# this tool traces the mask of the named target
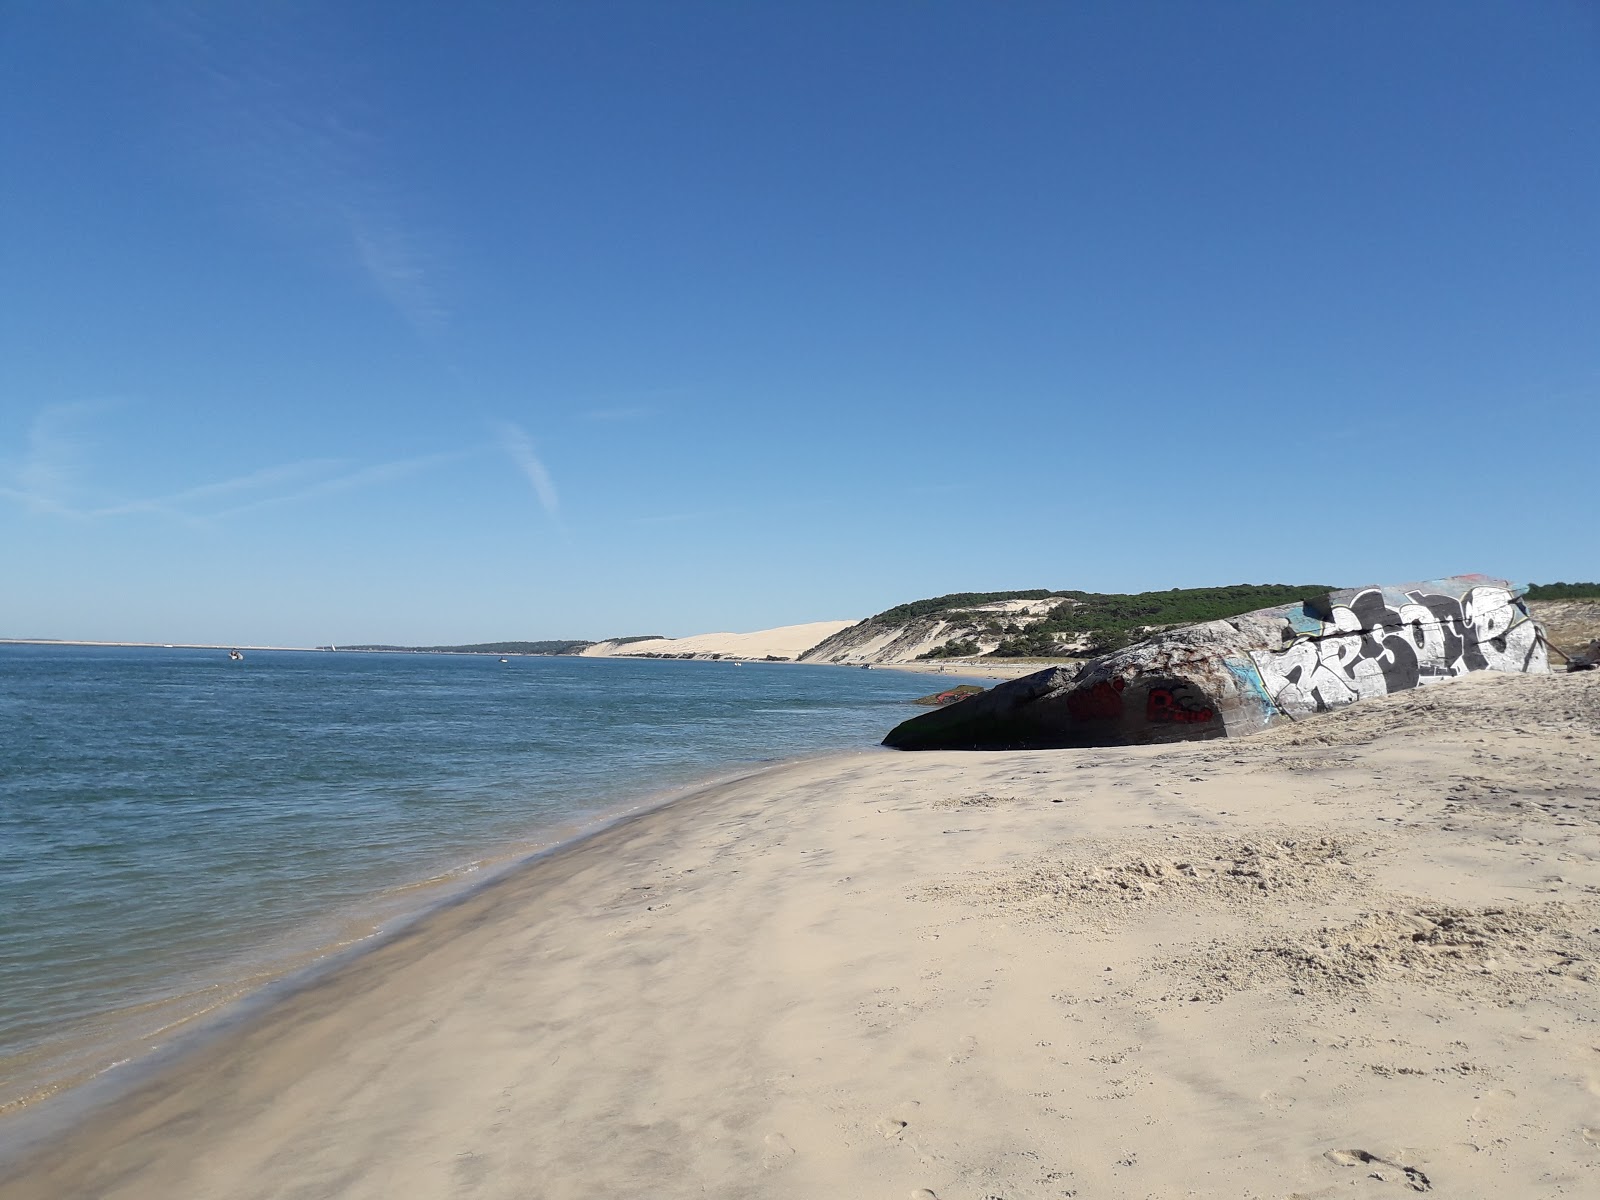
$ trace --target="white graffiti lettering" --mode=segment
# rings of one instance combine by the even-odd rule
[[[1501,586],[1475,586],[1459,597],[1413,589],[1392,604],[1379,587],[1356,592],[1347,603],[1334,604],[1318,632],[1305,634],[1281,652],[1253,651],[1250,655],[1276,708],[1292,716],[1305,715],[1480,670],[1548,671],[1544,640],[1517,595]]]

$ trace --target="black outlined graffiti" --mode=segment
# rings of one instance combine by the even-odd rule
[[[1500,586],[1482,585],[1465,588],[1460,596],[1428,591],[1367,588],[1350,595],[1347,601],[1331,603],[1329,617],[1281,652],[1253,651],[1251,656],[1276,707],[1294,717],[1480,670],[1541,671],[1547,669],[1544,641],[1516,592]]]
[[[1211,722],[1217,714],[1210,705],[1204,692],[1189,680],[1173,680],[1166,684],[1151,687],[1147,695],[1145,716],[1147,721],[1153,724],[1199,725]]]

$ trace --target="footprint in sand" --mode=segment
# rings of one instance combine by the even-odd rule
[[[780,1166],[787,1162],[795,1153],[794,1149],[783,1134],[775,1132],[766,1135],[764,1139],[765,1151],[765,1166],[769,1169]]]
[[[483,1184],[490,1172],[491,1164],[488,1158],[476,1152],[465,1151],[458,1154],[453,1165],[453,1172],[458,1190],[474,1190]]]
[[[978,1043],[976,1038],[971,1036],[964,1036],[957,1041],[955,1048],[948,1054],[948,1062],[952,1064],[959,1064],[967,1062],[977,1050]]]
[[[877,1122],[876,1128],[885,1138],[890,1139],[901,1137],[908,1126],[908,1122],[894,1118],[884,1117]]]
[[[1383,1167],[1393,1173],[1394,1182],[1402,1182],[1414,1192],[1431,1192],[1432,1185],[1427,1176],[1417,1168],[1407,1166],[1360,1149],[1328,1150],[1323,1157],[1336,1164],[1347,1167],[1366,1166],[1378,1168],[1370,1172],[1370,1177],[1389,1182],[1391,1176],[1384,1173]]]
[[[1478,1104],[1474,1106],[1470,1115],[1473,1120],[1494,1118],[1504,1116],[1502,1110],[1517,1099],[1517,1093],[1509,1089],[1490,1089],[1481,1093]]]
[[[910,1118],[920,1106],[920,1102],[909,1101],[900,1105],[877,1122],[875,1128],[887,1139],[901,1138],[908,1127]]]

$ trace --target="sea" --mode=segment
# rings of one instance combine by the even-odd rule
[[[325,651],[251,651],[235,662],[223,650],[0,645],[0,1114],[16,1110],[145,1057],[262,987],[368,945],[409,918],[606,820],[768,764],[829,751],[872,748],[935,681],[901,672],[787,664]]]

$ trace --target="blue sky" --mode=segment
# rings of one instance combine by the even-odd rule
[[[0,635],[306,643],[675,634],[853,617],[943,591],[1046,587],[1115,591],[1249,581],[1361,583],[1475,570],[1545,581],[1599,576],[1589,463],[1600,440],[1600,12],[1592,3],[1151,4],[911,3],[103,3],[21,0],[1,8],[0,235]]]

